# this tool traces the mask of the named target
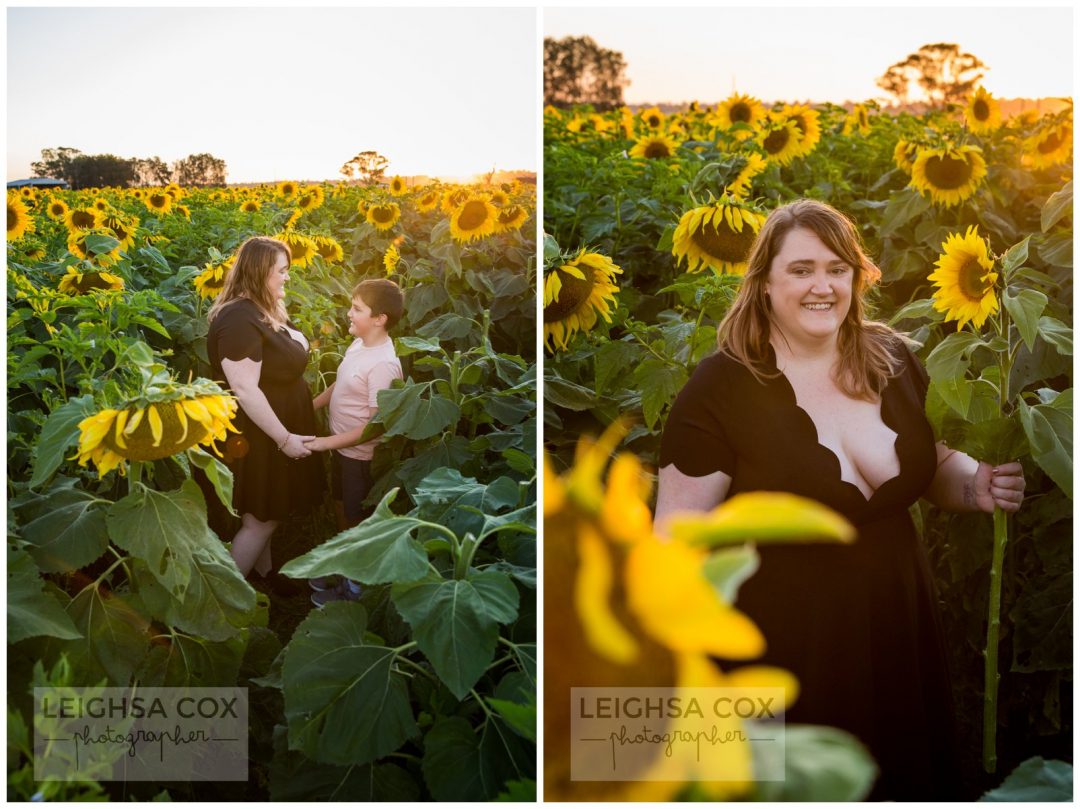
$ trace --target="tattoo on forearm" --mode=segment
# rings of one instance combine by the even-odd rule
[[[972,507],[976,507],[976,501],[973,483],[970,480],[963,483],[963,498],[965,505]]]

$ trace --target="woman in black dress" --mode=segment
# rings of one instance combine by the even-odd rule
[[[292,255],[284,242],[265,237],[252,237],[242,244],[222,290],[209,312],[208,352],[215,379],[226,383],[240,403],[237,426],[243,438],[230,445],[230,466],[234,475],[233,506],[242,516],[242,527],[234,537],[230,553],[245,576],[252,568],[265,577],[273,567],[269,539],[282,520],[293,514],[309,511],[323,500],[323,477],[321,463],[303,444],[317,433],[310,392],[303,376],[308,361],[309,343],[290,321],[283,303]]]
[[[801,693],[786,717],[788,722],[827,725],[850,731],[868,747],[882,771],[870,798],[907,800],[957,798],[950,686],[940,624],[927,558],[907,509],[920,497],[953,511],[1018,510],[1025,485],[1020,464],[987,465],[936,442],[923,410],[929,379],[917,358],[888,326],[864,319],[863,295],[881,273],[865,255],[853,223],[837,210],[814,200],[800,200],[773,211],[757,236],[738,297],[719,329],[719,351],[701,362],[675,402],[662,438],[656,524],[661,533],[672,512],[708,510],[735,493],[757,490],[784,491],[812,498],[843,514],[859,531],[853,545],[798,544],[761,547],[761,569],[740,588],[737,605],[761,627],[768,647],[762,663],[788,668],[799,680]]]

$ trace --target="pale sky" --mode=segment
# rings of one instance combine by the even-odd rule
[[[627,104],[667,101],[719,102],[736,90],[769,101],[859,101],[884,96],[874,79],[926,43],[954,42],[989,65],[983,84],[990,93],[1003,98],[1071,96],[1073,91],[1073,10],[1066,7],[1044,8],[975,7],[951,8],[910,6],[905,8],[776,8],[548,8],[544,14],[544,36],[556,37],[589,35],[602,47],[623,52],[631,82],[623,96]]]
[[[463,177],[492,170],[536,170],[538,111],[536,10],[529,8],[186,8],[8,8],[7,12],[7,180],[31,176],[30,163],[39,159],[43,148],[70,146],[88,154],[110,153],[124,158],[158,156],[168,163],[204,151],[226,160],[229,182],[340,179],[338,168],[359,151],[376,150],[390,159],[389,174]]]

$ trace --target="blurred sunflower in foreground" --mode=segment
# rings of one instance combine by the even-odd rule
[[[582,249],[576,256],[558,266],[554,266],[545,274],[543,295],[544,343],[551,350],[566,350],[569,340],[579,331],[589,331],[596,323],[598,313],[607,322],[611,321],[609,304],[615,303],[615,293],[619,292],[614,276],[623,272],[609,257]]]
[[[769,666],[746,666],[724,673],[710,659],[710,655],[745,661],[763,654],[766,642],[754,622],[733,607],[735,589],[757,565],[757,553],[744,542],[804,539],[851,542],[855,529],[837,514],[814,502],[787,494],[748,493],[735,496],[710,513],[672,518],[669,539],[654,534],[649,506],[650,480],[633,454],[621,453],[612,461],[605,485],[601,480],[612,454],[628,427],[616,421],[597,442],[585,437],[579,442],[573,466],[560,476],[547,456],[544,463],[545,577],[545,798],[549,800],[670,800],[693,780],[710,800],[743,796],[752,788],[753,770],[749,742],[727,743],[722,748],[724,770],[735,775],[728,781],[705,782],[692,745],[676,747],[670,757],[658,751],[635,775],[643,781],[571,781],[571,687],[659,687],[677,697],[682,689],[710,687],[783,689],[785,710],[796,698],[798,685],[791,673]],[[679,731],[679,722],[650,721],[650,729],[658,734]],[[742,728],[734,718],[720,732]],[[731,546],[712,552],[711,546]]]

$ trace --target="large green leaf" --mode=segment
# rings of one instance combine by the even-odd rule
[[[678,392],[687,381],[687,370],[682,366],[674,366],[656,359],[647,359],[638,366],[633,377],[635,389],[640,391],[645,424],[651,429],[656,423],[662,411],[672,403]]]
[[[517,505],[521,497],[518,483],[509,477],[500,477],[488,484],[478,483],[475,478],[463,476],[458,470],[443,467],[426,476],[412,493],[418,508],[416,516],[445,526],[461,537],[470,532],[477,536],[483,527],[486,514],[496,512]]]
[[[64,639],[80,638],[81,635],[62,606],[54,597],[43,590],[44,583],[40,577],[38,569],[28,552],[8,545],[7,555],[7,644],[14,644],[28,637],[49,636]]]
[[[82,638],[63,642],[59,649],[67,654],[72,665],[88,683],[97,682],[101,676],[107,676],[110,687],[127,685],[136,669],[142,664],[150,644],[150,622],[139,610],[136,602],[129,600],[124,594],[111,592],[101,585],[91,584],[78,593],[66,609]]]
[[[764,801],[860,801],[866,798],[877,776],[877,768],[871,755],[854,736],[834,728],[788,724],[785,729],[785,745],[763,744],[754,746],[755,767],[764,772],[779,772],[785,774],[782,781],[757,780],[754,799]],[[765,761],[778,755],[784,755],[784,761]]]
[[[1050,404],[1029,406],[1022,400],[1018,402],[1018,411],[1031,448],[1032,456],[1039,465],[1068,496],[1072,499],[1072,389],[1058,395]]]
[[[192,570],[187,590],[181,600],[172,599],[166,611],[165,619],[171,625],[190,633],[200,635],[211,640],[225,640],[254,624],[257,610],[257,594],[239,571],[234,561],[219,543],[216,548],[208,543],[218,540],[207,527],[207,545],[193,552],[190,559]]]
[[[136,673],[139,681],[145,686],[179,687],[183,686],[202,687],[224,687],[236,684],[247,643],[247,630],[225,641],[211,641],[192,635],[178,633],[170,636],[162,636],[155,639]]]
[[[395,650],[373,645],[364,640],[368,617],[362,605],[346,602],[333,602],[309,614],[296,630],[284,653],[283,674],[285,713],[288,726],[289,747],[321,763],[343,765],[364,765],[395,751],[418,732],[410,706],[406,678],[394,668]]]
[[[424,738],[424,755],[422,766],[425,780],[433,797],[440,801],[481,801],[495,798],[506,782],[534,776],[534,748],[514,732],[499,715],[487,717],[479,736],[465,719],[453,717],[438,722]]]
[[[1053,317],[1043,316],[1039,322],[1039,331],[1044,340],[1053,345],[1059,353],[1071,356],[1073,352],[1073,333],[1072,329]]]
[[[1008,289],[1004,292],[1003,301],[1006,309],[1016,324],[1022,338],[1029,349],[1033,349],[1035,340],[1039,333],[1039,320],[1048,303],[1047,296],[1035,290],[1023,289],[1014,295]]]
[[[428,572],[428,557],[421,543],[412,536],[415,531],[430,524],[414,517],[394,515],[389,506],[399,491],[396,487],[385,495],[372,516],[284,565],[280,572],[296,578],[310,578],[326,575],[343,575],[365,584],[417,581]]]
[[[545,400],[556,406],[576,411],[586,410],[599,404],[601,399],[590,389],[551,373],[545,373],[543,391]]]
[[[62,463],[69,448],[73,447],[77,444],[79,437],[78,423],[94,413],[94,399],[92,394],[86,394],[80,397],[70,399],[51,413],[43,426],[35,449],[33,474],[29,484],[32,488],[41,485],[51,476]]]
[[[880,236],[884,237],[894,233],[913,219],[926,211],[930,208],[930,201],[919,194],[917,190],[909,188],[893,193],[890,197],[883,213]]]
[[[472,575],[466,580],[445,579],[433,573],[421,582],[395,584],[392,590],[394,605],[412,628],[414,637],[420,649],[430,661],[439,677],[457,698],[463,699],[492,661],[500,623],[509,623],[517,617],[518,593],[509,576],[495,570]]]
[[[1002,271],[1006,279],[1011,279],[1013,272],[1020,267],[1027,261],[1029,253],[1029,245],[1030,235],[1019,242],[1011,246],[1001,258]]]
[[[159,492],[140,484],[133,484],[132,492],[109,508],[107,519],[109,534],[114,543],[132,555],[146,562],[149,569],[173,596],[182,600],[192,575],[191,559],[196,550],[206,547],[210,541],[220,545],[220,541],[207,531],[206,510],[202,493],[195,481],[188,479],[177,491]]]
[[[926,367],[931,380],[931,385],[946,403],[964,417],[968,416],[973,391],[965,376],[970,365],[972,352],[978,347],[984,344],[978,336],[966,331],[950,334],[936,346],[926,360]]]
[[[99,558],[108,546],[105,508],[108,503],[83,490],[75,488],[76,480],[70,478],[56,480],[42,497],[28,507],[28,511],[36,516],[24,525],[20,531],[30,545],[28,549],[38,566],[43,572],[69,572],[85,566]]]
[[[425,439],[438,434],[457,422],[460,416],[460,410],[454,402],[432,391],[429,383],[412,383],[411,379],[405,387],[384,389],[378,392],[378,402],[381,422],[386,426],[386,436],[403,435],[413,440]],[[430,394],[427,399],[422,395],[426,392]]]
[[[219,459],[197,447],[188,449],[186,455],[190,462],[202,470],[213,487],[221,502],[233,516],[237,516],[232,504],[234,478],[231,470]]]
[[[1040,225],[1043,233],[1047,232],[1054,225],[1067,213],[1071,210],[1073,202],[1073,184],[1070,179],[1063,188],[1050,196],[1043,205],[1040,217]]]
[[[991,802],[1071,802],[1073,798],[1073,769],[1071,763],[1054,760],[1047,761],[1040,757],[1035,757],[1026,760],[1011,773],[998,788],[984,794],[980,801]]]

